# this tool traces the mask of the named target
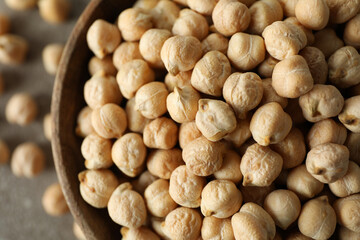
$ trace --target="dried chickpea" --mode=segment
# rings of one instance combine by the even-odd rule
[[[111,157],[111,153],[112,143],[110,140],[106,139],[103,138],[94,133],[92,133],[87,136],[83,141],[81,147],[81,153],[85,160],[85,167],[88,169],[93,169],[108,168],[113,165],[113,162]]]
[[[177,207],[177,203],[172,199],[169,193],[169,180],[159,179],[149,185],[146,189],[144,193],[144,197],[146,204],[147,208],[151,215],[158,217],[165,217],[173,210]]]
[[[137,8],[130,8],[121,12],[118,19],[118,27],[120,30],[123,38],[127,41],[138,41],[145,32],[153,26],[151,19],[151,15],[146,13],[141,10]]]
[[[293,24],[299,28],[305,33],[307,40],[307,46],[311,46],[315,41],[315,37],[312,30],[305,27],[300,23],[296,17],[289,17],[283,20],[286,22],[288,22]]]
[[[4,141],[0,139],[0,165],[3,164],[7,163],[9,161],[10,155],[10,151],[8,145]]]
[[[133,7],[135,8],[139,8],[146,12],[148,12],[156,6],[159,1],[160,0],[137,0]]]
[[[166,101],[167,110],[173,120],[179,123],[189,122],[195,120],[195,117],[198,110],[198,102],[200,98],[200,94],[191,86],[185,86],[182,88],[175,87],[173,92],[168,95]]]
[[[328,67],[324,54],[318,48],[312,47],[305,47],[304,49],[300,51],[299,55],[300,55],[305,59],[307,63],[314,81],[314,84],[323,84],[326,82],[328,73]]]
[[[2,34],[4,35],[0,35],[0,63],[2,63],[8,65],[18,65],[24,62],[25,59],[29,48],[27,41],[23,38],[19,36],[11,34]]]
[[[181,72],[176,75],[173,75],[169,73],[165,76],[165,78],[164,82],[169,92],[175,91],[174,90],[175,87],[182,88],[186,86],[191,86],[191,82],[190,84],[191,79],[192,71],[188,71],[184,72]]]
[[[278,0],[281,5],[283,9],[283,12],[284,16],[289,17],[295,17],[295,9],[296,5],[299,0]]]
[[[345,146],[333,143],[324,143],[326,144],[319,145],[313,148],[308,152],[306,160],[306,167],[308,172],[315,178],[324,183],[330,183],[334,182],[343,177],[346,173],[348,169],[349,159],[349,151]]]
[[[28,125],[34,121],[38,113],[38,108],[36,103],[32,96],[26,93],[19,93],[15,94],[11,97],[6,105],[5,114],[7,121],[12,124],[16,124],[22,126]]]
[[[74,221],[73,226],[73,232],[76,238],[76,239],[81,240],[86,240],[86,238],[83,231],[78,224]]]
[[[344,99],[341,94],[339,90],[335,87],[331,85],[315,84],[311,91],[303,95],[299,99],[299,104],[302,110],[304,118],[311,122],[317,122],[328,118],[337,116],[341,111],[344,105]]]
[[[201,43],[198,39],[192,36],[175,36],[166,40],[161,50],[161,58],[166,68],[170,74],[175,75],[179,74],[179,72],[192,70],[195,66],[195,65],[202,56],[202,52]]]
[[[307,141],[309,149],[311,149],[317,146],[325,143],[329,143],[344,144],[345,141],[347,136],[347,132],[345,127],[339,123],[336,123],[334,120],[330,119],[324,119],[314,124],[309,131],[307,137]]]
[[[360,194],[355,194],[350,196],[336,200],[333,206],[336,213],[338,223],[343,226],[354,232],[360,233],[360,220],[358,217],[360,210]]]
[[[344,29],[344,33],[343,37],[346,44],[354,47],[358,49],[360,48],[360,36],[359,32],[360,20],[360,16],[359,12],[356,16],[347,22]],[[1,35],[1,31],[0,29],[0,33]]]
[[[228,53],[227,52],[229,40],[225,37],[218,33],[211,33],[201,42],[202,44],[202,49],[204,54],[205,54],[211,51],[218,51],[224,54]]]
[[[127,120],[125,111],[121,107],[113,103],[109,103],[93,110],[91,118],[93,128],[98,135],[104,138],[109,139],[114,138],[118,138],[122,136],[127,127]]]
[[[276,21],[281,21],[283,18],[283,10],[281,5],[278,0],[259,0],[261,1],[257,1],[249,8],[251,16],[251,20],[248,28],[248,32],[252,34],[261,35],[264,29],[269,25]]]
[[[360,238],[360,232],[354,232],[345,227],[341,226],[337,230],[338,236],[337,236],[339,240],[350,240],[348,239],[359,240]]]
[[[298,0],[298,2],[296,5],[295,9],[295,13],[296,17],[302,25],[309,29],[318,30],[325,28],[329,20],[330,13],[329,8],[327,5],[326,0],[315,0],[311,1],[303,0]]]
[[[84,88],[84,97],[86,102],[90,108],[95,109],[100,107],[108,103],[120,104],[122,97],[119,87],[116,81],[115,77],[108,75],[103,71],[99,71],[86,82]]]
[[[116,76],[117,70],[114,65],[112,61],[112,56],[110,55],[108,55],[101,59],[95,56],[91,58],[88,65],[88,69],[91,76],[95,75],[97,71],[103,71],[108,75]]]
[[[265,43],[266,49],[273,58],[280,60],[284,60],[284,59],[297,54],[301,49],[305,47],[307,43],[307,39],[305,34],[299,27],[292,23],[283,21],[278,21],[273,23],[265,28],[262,34]],[[281,48],[278,47],[281,46]]]
[[[9,17],[3,14],[0,14],[0,35],[2,35],[8,33],[10,30],[10,21]]]
[[[188,6],[188,0],[172,0],[178,4],[182,5],[183,6]]]
[[[133,60],[138,59],[143,59],[142,55],[141,55],[138,42],[123,42],[116,48],[113,54],[112,59],[113,63],[116,68],[116,69],[120,70],[124,64]]]
[[[133,190],[130,183],[126,182],[126,183],[121,184],[112,192],[111,196],[107,205],[109,215],[114,222],[125,227],[132,228],[138,228],[146,222],[147,213],[145,203],[143,198],[140,194]]]
[[[165,219],[166,218],[162,218],[152,217],[150,219],[152,229],[162,238],[160,239],[167,240],[171,240],[170,238],[166,236],[163,230],[162,222],[163,223]]]
[[[143,135],[144,143],[148,148],[169,149],[173,148],[176,144],[178,139],[178,128],[174,121],[169,118],[161,117],[162,118],[157,118],[153,120],[148,124],[145,127]]]
[[[52,133],[52,117],[50,113],[49,113],[45,115],[43,119],[43,126],[44,136],[45,136],[47,140],[51,141]]]
[[[262,187],[269,186],[279,175],[281,171],[283,163],[282,157],[277,153],[273,151],[268,147],[262,146],[258,144],[254,144],[248,147],[242,158],[240,166],[241,172],[243,176],[243,186],[257,186]]]
[[[338,117],[341,122],[342,122],[344,126],[352,132],[356,133],[360,133],[360,111],[359,107],[360,101],[360,95],[358,96],[357,96],[346,99],[344,106],[341,112]]]
[[[6,5],[10,8],[14,10],[22,11],[31,9],[35,7],[38,1],[39,0],[5,0]]]
[[[136,228],[132,228],[122,227],[120,233],[121,231],[122,239],[125,240],[160,240],[159,236],[158,236],[151,230],[146,227],[142,226],[143,227]]]
[[[267,55],[264,61],[258,65],[257,71],[260,76],[266,78],[271,78],[272,76],[273,70],[275,66],[275,65],[280,61],[276,59],[269,55]]]
[[[195,11],[188,9],[184,8],[186,9],[181,10],[179,16],[174,23],[172,30],[173,35],[189,36],[193,36],[199,39],[200,41],[204,39],[208,34],[209,28],[208,23],[205,17],[200,14],[195,12]]]
[[[235,240],[233,230],[231,224],[231,219],[229,218],[225,219],[221,219],[211,216],[209,217],[205,217],[202,224],[201,231],[201,236],[203,240],[223,239],[230,240]]]
[[[242,179],[242,175],[240,170],[240,166],[241,158],[235,151],[230,150],[225,153],[222,166],[218,171],[214,172],[214,177],[219,180],[227,180],[231,181],[236,184],[239,183]]]
[[[146,156],[146,149],[143,140],[140,134],[134,133],[127,133],[116,141],[112,147],[111,153],[112,159],[116,166],[127,176],[134,177],[140,174],[143,169]]]
[[[347,136],[347,138],[345,142],[345,146],[349,149],[350,155],[349,161],[354,161],[355,163],[360,164],[360,133],[355,133],[349,132]]]
[[[250,123],[250,130],[255,141],[261,145],[265,146],[281,142],[287,136],[290,131],[292,126],[292,122],[291,118],[288,114],[284,112],[280,104],[276,102],[270,102],[258,108],[252,117]]]
[[[129,130],[133,131],[134,132],[142,133],[144,128],[145,128],[145,125],[151,121],[143,116],[139,111],[135,109],[135,98],[132,98],[127,101],[125,109],[126,113],[128,126]]]
[[[184,163],[182,159],[182,153],[180,149],[174,148],[175,149],[165,150],[159,149],[157,150],[153,150],[149,155],[147,159],[147,168],[150,173],[155,176],[164,179],[170,179],[172,173],[178,166],[183,165],[184,165]]]
[[[42,204],[44,209],[47,214],[54,216],[60,216],[65,214],[69,212],[69,209],[66,201],[63,194],[61,187],[59,183],[55,183],[49,186],[48,186],[44,193],[42,197]]]
[[[274,221],[271,217],[263,208],[258,205],[254,203],[245,203],[241,208],[239,212],[233,215],[231,219],[232,227],[234,231],[235,240],[256,239],[274,239],[276,233],[276,229]]]
[[[142,172],[140,176],[138,178],[131,182],[132,185],[134,190],[143,195],[146,188],[153,182],[159,178],[155,176],[153,176],[149,171],[145,170],[147,171]]]
[[[352,194],[359,193],[360,191],[360,167],[355,163],[351,161],[350,160],[348,167],[347,173],[341,178],[334,182],[329,184],[329,187],[332,193],[338,197],[346,197]]]
[[[241,32],[247,29],[250,23],[251,15],[249,10],[246,5],[236,0],[219,0],[214,9],[212,15],[212,19],[215,27],[218,32],[227,37],[232,35],[238,32]]]
[[[343,40],[339,38],[336,34],[335,30],[331,28],[326,28],[322,30],[315,33],[315,42],[312,47],[315,47],[321,50],[325,56],[325,58],[329,58],[334,52],[344,46]]]
[[[236,118],[234,113],[230,105],[220,100],[200,99],[198,102],[198,111],[196,114],[195,122],[197,127],[200,131],[208,140],[213,141],[218,141],[222,139],[226,135],[231,132],[235,130],[236,126]]]
[[[62,54],[64,49],[64,45],[63,44],[59,44],[53,43],[55,44],[49,44],[43,49],[42,56],[43,64],[46,71],[48,73],[52,75],[56,75],[59,65]]]
[[[226,218],[230,217],[234,214],[240,209],[242,202],[242,197],[241,193],[233,182],[228,180],[213,180],[206,185],[203,190],[201,194],[201,211],[204,216],[207,217],[213,216],[219,218]]]
[[[240,186],[240,190],[242,194],[244,203],[252,202],[258,204],[259,206],[263,206],[264,201],[267,195],[271,192],[275,190],[274,184],[272,184],[270,185],[265,187],[249,186]]]
[[[189,8],[201,14],[209,16],[211,15],[216,5],[219,0],[189,0],[191,1],[187,1],[187,6],[188,4]]]
[[[38,6],[40,15],[45,21],[50,23],[57,24],[62,23],[66,21],[69,15],[71,6],[70,2],[67,0],[39,0],[38,2]]]
[[[292,230],[291,232],[290,230],[288,235],[287,233],[286,240],[311,240],[314,238],[310,238],[302,234],[302,233],[297,230],[296,231]]]
[[[282,97],[293,98],[297,98],[305,94],[310,91],[313,87],[314,81],[312,77],[311,73],[306,61],[302,56],[298,55],[294,55],[287,58],[281,61],[275,65],[272,76],[272,85],[277,94]]]
[[[77,120],[77,125],[75,131],[76,135],[80,136],[81,137],[85,137],[90,134],[94,132],[94,130],[91,122],[91,118],[92,110],[90,107],[86,106],[87,107],[82,108],[78,115]]]
[[[298,225],[300,232],[306,236],[310,237],[314,239],[329,239],[334,232],[336,227],[336,217],[334,209],[331,206],[328,201],[328,196],[322,196],[317,198],[310,200],[303,205],[298,221]]]
[[[200,235],[201,230],[202,218],[198,211],[184,207],[179,207],[174,210],[167,215],[164,222],[162,223],[162,227],[164,232],[166,236],[174,240],[179,240],[183,239],[192,240],[197,240]]]
[[[166,40],[172,36],[171,32],[169,30],[163,29],[148,29],[142,36],[139,43],[139,49],[142,56],[151,66],[158,68],[164,68],[164,65],[161,59],[161,50],[163,45]]]
[[[140,111],[143,116],[149,119],[153,119],[159,117],[164,114],[167,110],[166,105],[166,99],[168,95],[168,92],[164,83],[162,82],[150,82],[140,87],[137,91],[135,97],[135,110]]]
[[[260,106],[264,105],[264,104],[272,102],[276,102],[280,104],[285,109],[288,103],[288,99],[280,96],[278,95],[272,86],[272,80],[271,78],[267,78],[262,80],[263,91],[263,95],[261,99]]]
[[[0,97],[3,93],[5,88],[5,82],[1,73],[0,71]]]
[[[182,123],[179,129],[179,144],[182,149],[184,149],[186,145],[193,141],[195,139],[202,136],[201,132],[198,129],[196,125],[195,121],[190,122]]]
[[[358,0],[326,0],[326,2],[330,10],[330,22],[333,23],[339,24],[343,23],[347,21],[353,17],[359,12],[360,8],[360,1]]]
[[[165,0],[160,0],[157,4],[150,12],[152,19],[155,28],[164,29],[171,31],[174,24],[177,18],[179,17],[180,9],[178,5],[171,1]]]
[[[224,139],[230,142],[237,148],[239,147],[244,143],[251,137],[250,126],[250,119],[247,119],[243,120],[239,119],[238,118],[237,123],[235,130],[225,136]]]

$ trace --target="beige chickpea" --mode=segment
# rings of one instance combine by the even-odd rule
[[[263,87],[261,78],[256,74],[252,72],[245,73],[234,73],[229,76],[226,80],[223,89],[223,96],[227,103],[233,108],[235,112],[237,117],[241,119],[245,119],[248,112],[256,107],[260,102],[263,96]]]
[[[73,232],[76,238],[76,239],[81,240],[86,240],[86,239],[85,235],[83,231],[78,224],[74,221],[73,226]]]
[[[304,235],[300,232],[297,230],[293,230],[288,232],[290,233],[288,235],[287,233],[286,240],[312,240],[313,238],[308,237]]]
[[[215,7],[212,14],[212,19],[215,27],[218,32],[225,36],[230,36],[238,32],[241,32],[247,29],[250,23],[251,15],[249,10],[246,5],[236,0],[220,0]]]
[[[10,8],[14,10],[21,11],[27,10],[31,9],[35,7],[38,1],[39,0],[5,0],[6,5]]]
[[[329,239],[334,232],[336,227],[336,217],[334,209],[331,206],[328,201],[328,196],[322,196],[317,198],[310,200],[303,205],[298,221],[298,225],[300,232],[306,236],[310,237],[314,239]]]
[[[336,34],[335,30],[331,28],[326,28],[322,30],[315,33],[315,42],[312,47],[315,47],[319,49],[324,53],[325,57],[325,58],[329,58],[334,52],[344,46],[344,44],[343,40],[339,38]]]
[[[165,76],[165,78],[164,82],[169,92],[175,91],[174,90],[175,87],[182,88],[186,86],[191,86],[191,79],[192,71],[187,71],[185,72],[180,72],[176,75],[173,75],[169,73]]]
[[[330,22],[333,23],[339,24],[343,23],[347,21],[353,17],[359,12],[360,8],[360,1],[358,0],[326,0],[326,2],[330,10]]]
[[[218,51],[224,54],[228,53],[227,52],[229,41],[227,38],[218,33],[211,33],[201,42],[202,44],[202,49],[204,54],[205,54],[211,51]]]
[[[147,167],[149,172],[153,175],[160,178],[165,179],[170,179],[172,172],[179,166],[184,165],[184,163],[182,159],[182,153],[180,149],[174,148],[175,149],[163,150],[164,149],[153,150],[149,155],[147,159]]]
[[[107,205],[109,215],[114,222],[125,227],[132,228],[138,228],[146,222],[147,213],[145,203],[143,198],[140,194],[133,190],[130,183],[126,182],[126,183],[121,184],[112,192],[111,196]]]
[[[314,84],[323,84],[326,82],[328,73],[328,67],[324,54],[318,48],[312,47],[305,47],[304,49],[300,51],[299,55],[300,55],[305,59],[307,63],[314,81]]]
[[[201,230],[202,218],[198,211],[184,207],[179,207],[171,212],[166,216],[165,220],[162,224],[163,229],[166,236],[174,240],[179,240],[183,239],[192,240],[197,240],[200,235]]]
[[[249,8],[251,16],[251,20],[248,28],[248,32],[252,34],[261,35],[264,29],[269,25],[276,21],[281,21],[283,18],[283,10],[281,5],[278,0],[259,0],[261,1],[257,1]]]
[[[273,71],[272,80],[272,85],[277,94],[282,97],[292,98],[296,98],[301,96],[305,94],[310,91],[313,87],[314,81],[312,77],[311,73],[306,61],[302,56],[298,55],[294,55],[287,58],[283,60],[276,64]]]
[[[241,207],[240,211],[232,216],[231,221],[234,232],[235,239],[239,240],[252,239],[274,239],[276,233],[276,229],[274,221],[271,217],[263,208],[258,205],[254,203],[246,203]]]
[[[288,22],[293,24],[299,28],[299,29],[305,33],[307,40],[307,44],[305,45],[309,46],[313,45],[315,41],[315,37],[312,30],[305,27],[300,23],[296,17],[289,17],[283,20],[286,22]]]
[[[330,13],[329,8],[327,5],[326,0],[316,0],[312,1],[302,0],[298,0],[298,2],[296,5],[295,9],[295,13],[296,17],[302,25],[309,29],[318,30],[325,28],[329,20]]]
[[[40,15],[45,21],[53,24],[57,24],[65,22],[68,18],[69,14],[70,14],[71,6],[70,2],[67,0],[39,0],[38,2],[38,6]]]
[[[1,14],[0,14],[0,35],[2,35],[8,33],[9,33],[11,24],[10,21],[9,17],[7,15]]]
[[[171,32],[169,30],[163,29],[148,29],[142,36],[139,43],[139,49],[142,56],[151,66],[158,68],[164,68],[164,65],[161,59],[161,50],[163,45],[166,40],[172,36]]]
[[[93,133],[89,135],[83,140],[81,147],[81,153],[85,160],[85,167],[88,169],[93,169],[108,168],[113,165],[113,162],[111,157],[111,153],[112,143],[110,140],[106,139],[103,138],[94,133]]]
[[[197,127],[200,131],[208,140],[213,141],[218,141],[222,139],[226,135],[231,132],[235,130],[236,126],[236,118],[234,113],[230,105],[220,100],[200,99],[198,102],[198,111],[196,114],[195,122]]]
[[[84,138],[85,137],[90,134],[94,132],[94,130],[91,122],[91,118],[92,110],[90,107],[86,106],[87,107],[82,108],[77,117],[77,125],[75,131],[76,135],[77,135]]]
[[[146,170],[147,171],[142,172],[138,178],[131,182],[132,185],[134,190],[143,195],[146,188],[153,182],[159,178],[155,176],[150,173],[150,172]]]
[[[284,16],[289,17],[295,17],[295,9],[296,5],[299,0],[279,0],[279,2],[281,5],[283,9]]]
[[[267,78],[262,80],[263,91],[263,95],[261,99],[261,101],[259,105],[261,106],[268,103],[272,102],[276,102],[279,103],[285,109],[288,104],[288,99],[284,97],[279,96],[276,92],[272,86],[272,80],[271,78]]]
[[[242,197],[241,192],[237,189],[235,184],[231,181],[227,180],[213,180],[206,185],[203,190],[201,194],[201,211],[204,216],[207,217],[213,216],[219,218],[226,218],[230,217],[234,214],[240,209],[242,202]]]
[[[235,130],[225,136],[224,139],[232,143],[234,147],[239,148],[244,143],[251,137],[250,126],[250,119],[243,119],[245,120],[238,119],[237,122]]]
[[[206,184],[205,178],[195,175],[189,171],[185,165],[183,165],[176,168],[172,173],[170,178],[169,193],[173,200],[178,204],[182,206],[192,208],[196,208],[200,206],[201,200],[201,193],[203,189]]]
[[[292,23],[283,21],[278,21],[273,23],[265,28],[262,34],[265,43],[266,49],[273,58],[280,60],[284,60],[284,59],[297,54],[301,49],[305,47],[307,43],[307,39],[305,33],[297,26]],[[279,46],[283,46],[280,49]]]
[[[166,149],[171,149],[176,145],[178,138],[178,128],[174,121],[169,118],[161,117],[162,118],[157,118],[153,120],[148,124],[146,125],[144,130],[143,137],[145,145],[149,148]]]
[[[244,33],[236,33],[230,38],[227,54],[233,66],[242,71],[247,71],[255,68],[259,64],[264,61],[266,52],[265,47],[264,41],[262,37],[256,35],[252,35]]]
[[[188,144],[197,138],[202,136],[201,132],[198,129],[196,125],[195,121],[190,122],[182,123],[179,129],[179,144],[182,149],[184,149],[187,144]]]
[[[143,116],[140,111],[136,110],[135,107],[135,98],[132,98],[127,101],[125,109],[126,113],[128,126],[129,130],[134,132],[141,133],[142,133],[147,123],[149,123],[151,120],[148,119]]]
[[[178,5],[171,1],[164,0],[160,0],[157,4],[150,12],[152,19],[155,28],[164,29],[171,31],[174,24],[176,20],[179,16],[180,11],[180,7]]]
[[[150,220],[152,229],[162,238],[160,239],[167,240],[171,240],[170,238],[165,235],[164,230],[162,224],[164,222],[165,218],[163,218],[151,217]]]
[[[200,41],[204,39],[208,34],[209,28],[208,23],[205,17],[200,14],[194,11],[186,8],[180,11],[180,13],[179,18],[177,18],[173,25],[172,32],[174,35],[189,36],[193,36],[199,39]]]
[[[254,144],[248,147],[242,158],[240,166],[241,172],[243,176],[243,186],[257,186],[261,187],[268,186],[278,177],[281,171],[283,163],[282,157],[277,153],[273,151],[268,147],[265,147],[258,144]]]
[[[345,227],[341,226],[337,230],[338,236],[337,236],[339,240],[346,240],[350,239],[359,240],[360,238],[360,232],[354,232]]]
[[[22,126],[28,125],[34,121],[38,113],[38,108],[36,103],[32,96],[26,93],[18,93],[16,94],[15,94],[11,97],[6,105],[5,111],[5,115],[8,122],[12,124],[16,124]]]
[[[344,99],[341,94],[339,90],[335,87],[331,85],[315,84],[312,90],[305,94],[299,98],[299,104],[302,110],[304,118],[311,122],[317,122],[328,118],[337,116],[341,111],[344,105]]]
[[[242,179],[242,174],[240,170],[240,166],[241,158],[235,151],[230,150],[225,153],[222,166],[218,171],[214,172],[214,177],[219,180],[228,180],[233,182],[237,185]]]
[[[334,182],[343,177],[346,173],[348,169],[349,159],[349,151],[345,146],[333,143],[324,143],[326,144],[319,145],[313,148],[308,152],[306,160],[306,167],[309,173],[315,178],[324,183],[330,183]]]
[[[99,20],[94,21],[90,27],[87,33],[87,43],[90,49],[98,58],[103,59],[107,55],[114,52],[116,48],[117,48],[121,41],[121,37],[120,32],[116,26],[102,19],[97,19]]]
[[[343,124],[346,128],[355,133],[360,133],[360,111],[359,107],[360,101],[360,95],[358,96],[357,96],[346,99],[344,106],[341,112],[338,117],[339,119]]]
[[[350,156],[349,160],[354,162],[358,164],[360,164],[360,133],[355,133],[349,132],[347,136],[347,138],[345,142],[345,146],[349,149],[350,155]]]
[[[122,227],[120,232],[123,238],[121,239],[126,240],[160,240],[159,236],[154,233],[153,231],[146,227],[142,226],[143,227],[136,228],[132,228]]]
[[[346,197],[352,194],[359,193],[360,191],[360,167],[355,163],[351,161],[350,160],[348,167],[347,173],[341,178],[334,182],[329,184],[329,187],[332,193],[338,197]]]
[[[301,204],[299,199],[296,194],[289,190],[278,189],[272,192],[265,198],[264,204],[264,208],[274,220],[276,225],[285,230],[294,222],[296,221],[300,213],[301,208]]]
[[[355,194],[350,196],[336,200],[333,206],[336,213],[338,223],[352,231],[359,233],[360,231],[360,220],[358,217],[358,215],[360,211],[360,194]]]
[[[174,2],[183,6],[188,6],[188,0],[173,0]]]
[[[252,202],[258,204],[259,206],[263,206],[264,201],[267,195],[271,192],[275,190],[274,184],[272,184],[270,185],[265,187],[249,186],[242,186],[241,184],[240,188],[239,188],[242,194],[244,203]]]
[[[62,54],[64,49],[64,45],[63,44],[59,44],[53,43],[55,44],[50,44],[44,47],[46,48],[43,49],[42,56],[43,64],[46,71],[48,73],[52,75],[56,75],[59,65]]]
[[[161,50],[161,58],[165,66],[169,73],[176,76],[179,72],[192,70],[195,66],[195,65],[202,56],[202,52],[201,43],[198,39],[192,36],[175,36],[166,40]]]
[[[5,81],[0,71],[0,97],[2,95],[5,89]]]
[[[212,14],[214,8],[219,0],[189,0],[191,1],[187,1],[189,8],[201,14],[206,15],[208,16]]]
[[[280,61],[276,59],[269,55],[267,56],[266,56],[264,61],[258,65],[257,71],[260,76],[266,78],[271,78],[272,76],[273,70],[275,66],[275,65]]]
[[[9,161],[10,155],[10,151],[8,146],[5,141],[4,141],[0,139],[0,165],[3,164],[7,163]]]
[[[86,102],[90,108],[95,109],[100,107],[108,103],[120,104],[122,97],[119,87],[116,81],[115,77],[108,75],[103,71],[99,71],[86,82],[84,88],[84,97]]]
[[[307,135],[307,139],[308,147],[311,149],[317,146],[325,143],[329,143],[344,144],[345,141],[347,136],[347,132],[345,127],[339,123],[336,123],[334,120],[330,119],[325,119],[318,122],[317,122],[312,126]]]
[[[135,8],[139,8],[146,12],[148,12],[156,6],[159,1],[160,0],[137,0],[133,7]]]
[[[116,141],[112,147],[111,154],[112,159],[116,166],[127,176],[134,177],[140,174],[143,169],[146,156],[146,149],[143,140],[140,134],[134,133],[127,133]]]
[[[169,180],[159,179],[149,185],[146,189],[144,193],[144,196],[147,208],[151,215],[158,217],[166,217],[168,213],[169,213],[177,207],[177,203],[172,199],[169,193]]]
[[[117,24],[118,24],[118,28],[120,29],[122,36],[126,41],[138,41],[145,32],[152,27],[151,15],[148,14],[139,9],[135,8],[130,8],[121,12],[119,16]]]
[[[352,46],[358,49],[360,48],[360,36],[359,32],[360,22],[360,15],[359,12],[356,16],[347,22],[344,29],[344,33],[343,37],[345,42],[347,45]],[[0,31],[1,33],[1,29]]]
[[[143,59],[142,55],[141,55],[138,42],[123,42],[116,48],[113,54],[112,58],[113,64],[116,68],[116,69],[120,70],[124,64],[133,60],[138,59]]]
[[[202,224],[201,231],[201,235],[203,240],[222,239],[231,240],[235,240],[233,230],[231,224],[231,219],[229,218],[222,219],[211,216],[209,217],[205,217]]]
[[[55,183],[49,186],[48,186],[44,193],[42,197],[42,204],[44,209],[46,213],[52,216],[60,216],[65,214],[69,212],[69,209],[66,201],[63,194],[61,187],[59,183]]]
[[[25,59],[29,48],[28,43],[24,38],[16,35],[10,34],[2,34],[4,35],[0,35],[0,63],[8,65],[18,65],[24,62]]]
[[[252,117],[250,123],[250,130],[255,141],[261,145],[265,146],[281,142],[287,136],[291,129],[292,125],[292,121],[290,116],[284,111],[279,103],[275,102],[270,102],[258,108]]]
[[[172,119],[179,123],[189,122],[195,120],[195,117],[198,110],[198,102],[200,98],[200,94],[191,86],[186,86],[182,88],[175,87],[173,92],[168,95],[166,101],[167,109]]]
[[[108,75],[116,76],[117,72],[117,70],[114,65],[112,61],[112,56],[110,55],[108,55],[101,59],[95,56],[91,58],[88,65],[88,69],[91,76],[95,75],[97,71],[103,71]]]

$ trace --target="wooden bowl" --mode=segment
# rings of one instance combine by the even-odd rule
[[[85,104],[83,96],[83,89],[85,81],[90,78],[88,71],[88,61],[92,55],[87,46],[86,39],[87,30],[94,21],[99,18],[114,22],[121,11],[132,6],[135,0],[93,0],[89,4],[78,20],[66,45],[54,86],[51,109],[53,117],[53,132],[52,146],[56,171],[66,199],[72,214],[86,235],[87,239],[109,240],[110,239],[121,239],[120,231],[120,226],[116,225],[110,218],[106,209],[99,210],[89,205],[82,199],[79,189],[79,181],[77,176],[79,172],[85,169],[84,162],[80,149],[81,143],[81,139],[75,135],[75,126],[78,113]]]

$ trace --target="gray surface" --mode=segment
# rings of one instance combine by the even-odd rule
[[[5,93],[0,96],[0,138],[5,140],[9,144],[11,151],[19,144],[26,141],[33,141],[39,144],[44,150],[47,156],[46,169],[41,175],[34,179],[16,178],[11,172],[9,163],[0,167],[0,240],[16,240],[49,239],[53,240],[60,239],[75,239],[72,232],[73,219],[70,213],[63,217],[50,217],[44,211],[41,204],[42,195],[47,186],[57,181],[49,142],[44,138],[42,127],[42,120],[45,114],[50,111],[51,94],[54,81],[54,77],[47,74],[43,68],[41,56],[42,49],[46,44],[56,42],[65,43],[78,17],[89,1],[85,0],[70,0],[72,4],[72,12],[70,20],[66,24],[56,25],[51,25],[43,21],[40,17],[37,9],[24,12],[19,12],[11,10],[5,5],[4,0],[0,0],[0,12],[10,16],[12,25],[11,32],[25,37],[29,41],[30,50],[26,61],[23,65],[16,67],[9,67],[0,64],[0,70],[3,74],[6,86]],[[8,99],[15,93],[23,91],[30,93],[35,99],[40,109],[40,113],[34,123],[25,127],[10,125],[5,121],[4,110]]]

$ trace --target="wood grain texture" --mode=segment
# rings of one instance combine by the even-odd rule
[[[132,6],[135,0],[92,0],[79,19],[66,45],[54,86],[51,110],[53,118],[53,132],[52,146],[55,164],[56,169],[60,183],[72,214],[77,222],[83,230],[87,238],[91,240],[102,240],[121,239],[120,231],[120,227],[111,221],[106,209],[99,210],[92,207],[85,202],[80,195],[79,186],[79,182],[77,176],[80,171],[85,169],[84,164],[84,160],[80,151],[81,139],[75,135],[75,126],[78,113],[85,104],[83,96],[83,88],[86,80],[90,78],[88,71],[88,62],[92,54],[87,46],[86,39],[86,34],[88,29],[94,20],[101,18],[111,22],[115,21],[121,11]]]

